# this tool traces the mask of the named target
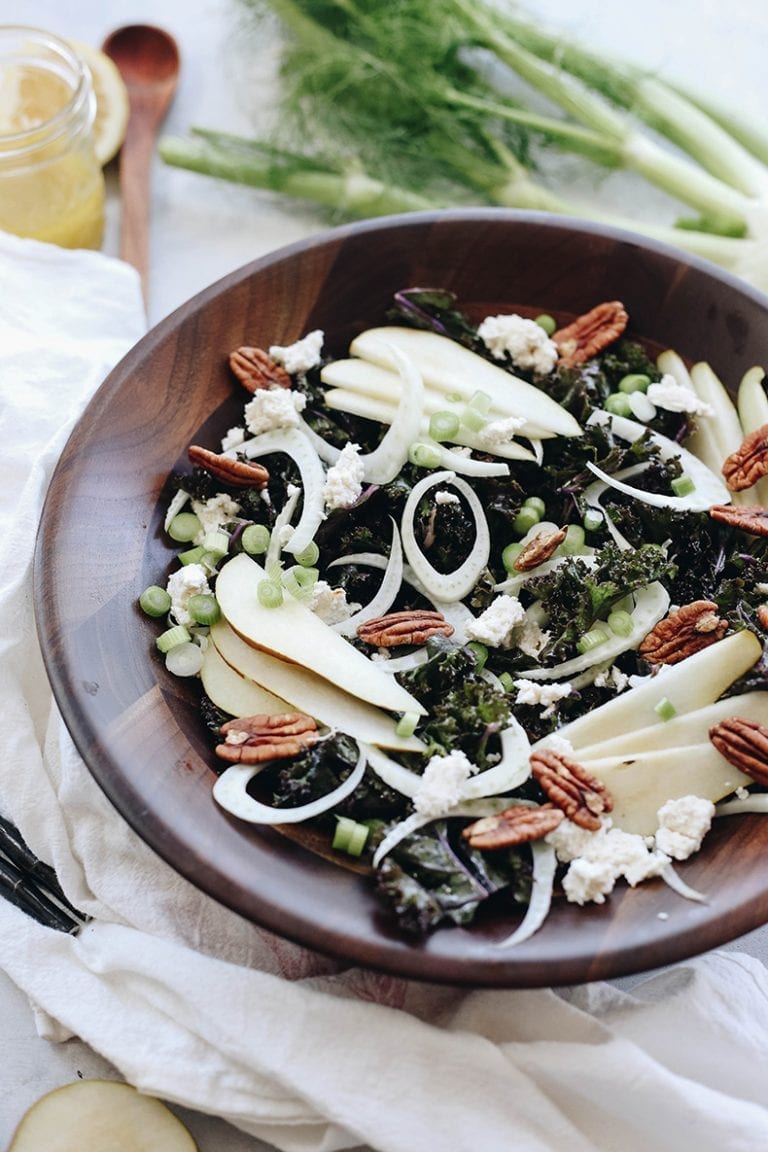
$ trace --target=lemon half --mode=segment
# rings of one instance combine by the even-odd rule
[[[92,77],[96,100],[96,117],[94,127],[94,151],[103,167],[117,154],[124,139],[129,115],[128,93],[121,75],[113,61],[100,50],[79,41],[69,40],[71,46],[88,67]]]

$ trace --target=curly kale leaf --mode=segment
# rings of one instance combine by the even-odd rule
[[[411,935],[422,936],[447,921],[457,924],[468,924],[475,916],[478,910],[492,895],[507,889],[512,898],[524,905],[530,898],[531,875],[528,854],[507,852],[484,855],[468,847],[453,822],[439,821],[403,841],[383,861],[376,874],[377,890],[391,906],[401,928]]]
[[[440,289],[406,289],[395,293],[394,305],[386,317],[394,323],[405,323],[410,326],[431,331],[447,337],[476,351],[480,351],[483,346],[477,335],[477,330],[464,313],[456,307],[456,297],[454,293]]]
[[[547,614],[547,629],[553,638],[547,646],[546,655],[561,659],[566,651],[599,619],[603,619],[614,605],[632,592],[654,581],[673,578],[676,569],[663,548],[656,544],[644,544],[636,549],[620,549],[612,543],[603,547],[596,555],[596,565],[592,567],[578,557],[571,557],[548,573],[531,579],[525,587],[543,606]]]

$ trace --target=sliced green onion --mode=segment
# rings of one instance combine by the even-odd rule
[[[260,524],[251,524],[246,527],[243,532],[241,538],[241,543],[244,551],[250,555],[259,555],[265,553],[269,545],[270,537],[269,529],[265,526]]]
[[[462,427],[466,428],[470,432],[478,432],[482,430],[487,422],[487,417],[481,412],[472,407],[470,404],[466,404],[462,413],[460,422]]]
[[[139,598],[140,607],[146,615],[157,618],[166,615],[170,609],[172,602],[171,597],[167,590],[157,585],[152,585],[145,589]]]
[[[627,394],[639,391],[645,393],[650,383],[650,379],[647,375],[640,373],[631,373],[622,377],[618,384],[618,392]]]
[[[219,563],[223,558],[222,554],[218,552],[211,552],[203,549],[199,562],[202,566],[208,569],[212,573],[216,570]]]
[[[671,482],[671,487],[675,495],[682,497],[689,495],[695,491],[695,484],[692,478],[685,473],[675,478]]]
[[[524,536],[536,525],[541,521],[541,516],[536,509],[529,507],[523,506],[517,514],[513,522],[513,528],[519,535]]]
[[[655,705],[654,710],[661,720],[665,722],[672,720],[677,714],[677,710],[667,697],[664,697]]]
[[[536,323],[541,327],[548,336],[552,336],[557,329],[557,323],[554,317],[548,314],[542,314],[534,318]]]
[[[257,595],[259,602],[263,607],[270,608],[278,608],[283,602],[283,592],[281,586],[273,580],[267,579],[262,579],[257,586]]]
[[[431,445],[421,442],[415,442],[409,447],[408,457],[411,463],[419,467],[433,469],[440,466],[442,459],[440,452]]]
[[[628,395],[624,393],[610,393],[605,401],[605,409],[612,414],[625,417],[631,416],[632,411]]]
[[[203,652],[199,645],[193,642],[186,642],[176,645],[167,652],[165,659],[166,668],[172,674],[179,677],[189,677],[198,675],[202,667],[204,657]]]
[[[230,539],[227,533],[219,530],[207,532],[204,538],[202,546],[206,552],[221,559],[228,552],[229,548]]]
[[[184,566],[193,563],[197,563],[201,562],[206,550],[200,545],[197,546],[183,552],[178,555],[179,562]]]
[[[611,612],[608,617],[607,622],[609,629],[616,635],[624,637],[628,637],[632,633],[634,625],[630,613],[624,610],[617,609]]]
[[[332,843],[332,848],[346,853],[353,856],[360,856],[365,846],[370,830],[367,825],[359,823],[348,817],[337,817],[337,824]]]
[[[194,622],[204,626],[214,625],[220,618],[221,614],[218,603],[214,595],[209,593],[199,593],[190,597],[186,607]]]
[[[474,410],[483,414],[487,415],[490,410],[492,399],[490,395],[482,390],[478,390],[473,393],[468,402],[469,406]]]
[[[452,392],[446,394],[446,400],[451,403],[460,403],[463,399],[462,393]]]
[[[202,528],[200,520],[194,513],[186,512],[182,512],[173,517],[168,526],[168,533],[172,539],[180,543],[193,541]]]
[[[466,646],[473,654],[476,662],[476,669],[478,672],[483,670],[488,658],[488,648],[483,644],[477,641],[469,641]]]
[[[600,530],[604,524],[604,518],[603,513],[596,509],[588,508],[584,513],[582,521],[585,531],[590,532],[595,532]]]
[[[159,651],[163,653],[167,653],[174,647],[191,641],[191,635],[187,628],[183,625],[175,625],[158,636],[156,640],[156,645]]]
[[[460,418],[454,413],[443,409],[432,414],[429,421],[429,435],[438,442],[454,439],[460,430]]]
[[[523,503],[522,507],[532,509],[538,513],[540,520],[544,516],[546,509],[545,502],[539,497],[534,496],[526,499]]]
[[[583,634],[577,642],[576,647],[579,653],[583,655],[593,651],[607,641],[608,635],[604,629],[598,627],[590,630]]]
[[[585,546],[585,533],[584,529],[581,525],[571,524],[566,527],[566,535],[564,540],[560,546],[564,554],[569,555],[577,554],[583,550]]]
[[[320,554],[319,546],[312,540],[307,546],[298,553],[294,553],[294,559],[297,564],[303,567],[312,568],[316,564]]]
[[[522,550],[522,546],[519,542],[515,542],[508,545],[503,549],[501,558],[504,567],[507,572],[512,574],[516,574],[515,563]]]
[[[395,730],[397,736],[404,738],[408,738],[414,734],[420,716],[415,712],[405,712],[397,723]]]
[[[499,681],[504,689],[505,693],[511,693],[514,689],[514,678],[509,672],[505,671],[499,674]]]

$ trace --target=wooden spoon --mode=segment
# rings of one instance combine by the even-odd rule
[[[122,197],[122,209],[120,239],[120,256],[139,270],[145,307],[148,300],[149,239],[151,168],[158,130],[168,110],[176,90],[180,67],[180,54],[176,42],[168,32],[150,25],[138,24],[121,27],[110,33],[101,48],[116,64],[127,86],[130,110],[125,138],[120,152],[119,169]]]

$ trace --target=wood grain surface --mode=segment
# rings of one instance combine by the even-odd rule
[[[417,979],[472,985],[536,987],[613,977],[674,962],[743,934],[768,920],[768,820],[754,816],[719,819],[698,856],[678,868],[684,879],[709,895],[705,905],[683,900],[659,881],[616,890],[605,904],[581,909],[559,900],[541,932],[510,952],[493,944],[515,924],[498,911],[468,929],[444,928],[416,946],[401,937],[374,900],[366,876],[337,866],[274,830],[251,828],[220,811],[211,798],[213,757],[195,709],[193,687],[168,675],[154,649],[155,630],[135,606],[140,591],[163,576],[172,557],[162,531],[169,473],[186,468],[189,442],[214,445],[242,409],[243,395],[227,369],[227,352],[242,344],[288,344],[316,327],[325,330],[327,350],[343,355],[352,336],[368,324],[381,322],[395,290],[413,286],[450,288],[475,315],[522,306],[566,318],[611,298],[625,301],[633,334],[675,349],[688,360],[706,359],[731,387],[751,365],[768,363],[768,300],[708,266],[629,235],[537,214],[489,210],[421,214],[339,228],[260,259],[212,286],[150,332],[109,375],[68,442],[51,484],[39,532],[35,577],[38,624],[46,665],[60,710],[90,771],[123,817],[156,852],[201,889],[260,925],[350,962]]]

